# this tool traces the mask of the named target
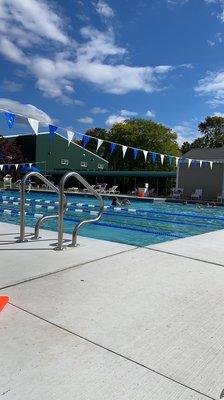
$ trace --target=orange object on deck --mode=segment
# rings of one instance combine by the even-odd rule
[[[2,310],[8,302],[9,301],[9,297],[7,296],[0,296],[0,313]]]

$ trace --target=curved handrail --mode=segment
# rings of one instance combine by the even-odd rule
[[[20,236],[17,242],[26,242],[25,235],[25,195],[26,191],[25,191],[27,179],[32,176],[36,176],[53,190],[57,193],[59,194],[59,189],[40,173],[39,172],[31,171],[26,174],[23,178],[21,182],[20,195]],[[34,238],[38,240],[39,234],[40,226],[42,222],[48,219],[57,218],[58,218],[58,215],[46,215],[48,216],[43,216],[38,219],[35,226],[34,234]],[[63,193],[63,203],[64,207],[63,211],[64,213],[67,203],[65,197]]]
[[[58,226],[58,243],[55,249],[56,250],[63,250],[63,222],[64,224],[63,217],[63,202],[64,204],[63,196],[65,183],[68,178],[73,176],[74,177],[80,182],[99,200],[100,205],[98,214],[96,218],[86,220],[82,221],[76,226],[75,227],[72,234],[72,243],[68,246],[71,247],[75,247],[76,245],[77,239],[77,235],[80,228],[86,224],[89,223],[98,221],[101,217],[104,208],[104,204],[102,196],[90,186],[88,182],[80,175],[76,172],[67,172],[61,179],[59,185],[59,203]]]

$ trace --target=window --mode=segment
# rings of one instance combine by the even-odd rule
[[[67,159],[61,159],[61,165],[69,165],[69,160]]]
[[[104,169],[104,165],[102,164],[98,164],[98,169]]]
[[[87,167],[87,162],[82,161],[81,163],[81,167]]]

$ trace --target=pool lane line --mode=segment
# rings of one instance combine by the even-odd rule
[[[201,215],[195,214],[189,214],[185,212],[183,213],[177,213],[162,211],[151,210],[141,209],[133,209],[124,207],[120,207],[120,208],[120,210],[116,210],[117,212],[119,211],[123,211],[127,213],[131,213],[132,212],[138,214],[138,213],[157,214],[185,217],[202,219],[209,220],[213,219],[215,220],[219,220],[224,222],[224,217],[217,217],[213,216],[209,217]],[[86,208],[84,207],[91,208],[98,208],[98,205],[78,202],[79,203],[70,203],[68,207],[73,206],[81,207]],[[55,206],[58,206],[58,202],[41,200],[43,204],[43,208],[45,205],[46,207],[49,205],[55,204]],[[113,209],[119,208],[119,207],[109,206],[106,205],[106,208]],[[35,202],[37,202],[37,199],[26,199],[26,201]],[[207,210],[203,209],[204,213]],[[38,203],[40,203],[39,200]]]
[[[211,400],[217,400],[216,398],[202,392],[184,383],[177,380],[166,374],[144,364],[134,359],[116,351],[97,342],[92,340],[89,338],[75,332],[61,325],[47,319],[26,309],[11,302],[8,302],[11,306],[33,317],[54,327],[78,338],[92,345],[108,352],[112,354],[129,362],[147,370],[154,374],[174,383],[179,386],[183,387],[204,397]]]

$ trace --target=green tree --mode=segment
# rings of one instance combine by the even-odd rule
[[[21,150],[19,145],[17,144],[16,140],[12,142],[11,140],[8,140],[2,136],[0,136],[0,164],[7,164],[22,163],[24,162],[24,158]],[[18,176],[18,171],[15,171],[17,170],[11,168],[10,170],[10,174],[16,177]],[[5,174],[5,170],[1,171],[1,175]]]
[[[107,135],[109,141],[132,147],[159,153],[166,154],[179,155],[179,150],[177,142],[177,135],[170,129],[163,125],[150,120],[140,119],[134,119],[130,120],[127,120],[123,123],[117,123],[112,126]],[[166,160],[162,166],[159,159],[154,165],[151,160],[149,155],[146,163],[142,152],[140,151],[135,161],[133,157],[133,150],[129,148],[123,160],[121,148],[116,148],[112,155],[110,157],[110,148],[108,145],[105,151],[106,158],[110,160],[110,169],[124,169],[128,170],[159,169],[157,170],[171,169]]]
[[[186,141],[186,142],[183,143],[181,147],[181,153],[182,155],[189,151],[191,148],[191,143],[190,143]]]
[[[224,146],[224,118],[219,116],[208,116],[205,120],[205,121],[200,123],[198,126],[199,131],[200,131],[203,136],[197,139],[193,142],[191,146],[192,148],[199,147],[210,147],[208,148],[220,147]]]

